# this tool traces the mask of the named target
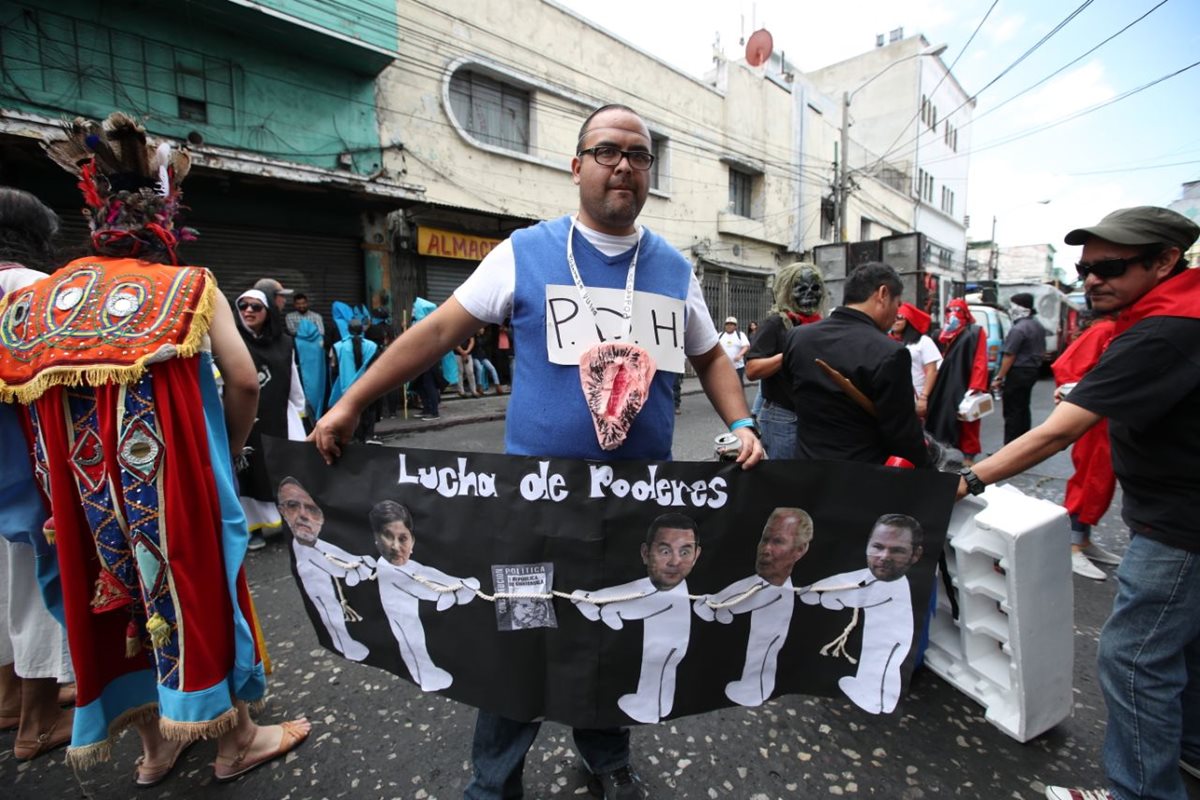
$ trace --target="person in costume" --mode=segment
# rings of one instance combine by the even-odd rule
[[[424,629],[419,612],[419,601],[435,602],[438,611],[470,602],[481,585],[476,577],[457,578],[418,562],[411,557],[415,543],[412,515],[406,507],[392,500],[378,502],[369,513],[369,520],[380,557],[375,563],[380,600],[404,662],[412,679],[424,691],[438,691],[449,687],[453,681],[451,673],[435,665],[428,651]],[[448,587],[459,586],[455,591],[439,592],[434,586]]]
[[[795,598],[791,575],[794,566],[807,552],[813,536],[813,523],[808,513],[798,508],[779,507],[773,510],[766,523],[757,549],[755,575],[736,582],[713,594],[696,600],[693,611],[703,620],[731,624],[734,614],[751,613],[751,621],[743,670],[740,678],[725,685],[725,695],[742,706],[759,706],[774,692],[778,655],[785,642],[791,622]],[[720,605],[742,597],[731,605],[714,609],[713,604]]]
[[[377,343],[365,337],[362,321],[356,318],[348,324],[346,336],[334,344],[333,349],[334,371],[330,396],[331,403],[336,403],[349,387],[364,374],[380,349]],[[377,419],[377,411],[374,406],[363,413],[355,430],[355,440],[361,442],[374,440],[374,430]]]
[[[372,565],[364,558],[350,553],[320,538],[325,514],[300,482],[289,475],[280,482],[278,493],[279,510],[292,534],[292,543],[297,573],[306,594],[316,610],[336,650],[352,661],[363,661],[370,650],[349,633],[346,622],[361,619],[345,599],[340,581],[351,587],[370,578]]]
[[[795,458],[855,461],[879,464],[896,455],[921,468],[930,461],[924,436],[912,399],[911,359],[906,348],[884,335],[894,324],[904,285],[893,268],[881,262],[866,262],[854,268],[846,278],[843,293],[844,304],[819,323],[792,328],[783,345],[782,368],[797,417]]]
[[[788,376],[781,372],[783,361],[783,346],[792,327],[819,322],[826,295],[823,278],[815,265],[805,262],[796,262],[780,269],[775,277],[773,306],[756,333],[746,357],[745,375],[748,379],[760,381],[760,391],[764,403],[756,415],[768,456],[773,459],[795,458],[797,416],[792,402]]]
[[[866,548],[867,568],[833,576],[815,583],[799,596],[802,602],[834,610],[855,609],[854,620],[861,609],[864,616],[861,648],[856,675],[839,678],[838,684],[847,697],[863,710],[873,714],[892,712],[897,705],[901,689],[901,667],[913,643],[914,623],[910,587],[905,574],[922,556],[923,529],[917,519],[901,514],[886,514],[876,521]]]
[[[64,628],[43,602],[42,585],[51,598],[61,593],[54,555],[43,534],[47,508],[29,460],[20,456],[31,449],[17,409],[8,403],[0,403],[0,469],[0,715],[0,730],[16,729],[13,752],[18,761],[30,760],[70,742],[73,712],[58,707],[59,685],[74,681]],[[58,216],[28,192],[0,186],[0,298],[47,276],[42,270],[54,268],[58,263],[52,240],[58,228]],[[55,615],[61,618],[61,603],[54,604]]]
[[[571,164],[572,181],[579,187],[579,212],[522,229],[490,251],[470,278],[437,310],[411,327],[317,424],[312,440],[330,464],[352,434],[357,415],[375,398],[419,374],[481,325],[511,319],[514,376],[506,420],[506,453],[606,461],[669,458],[675,423],[671,386],[688,359],[719,416],[741,442],[737,463],[751,469],[764,456],[736,372],[720,347],[701,289],[689,263],[662,238],[636,223],[647,196],[653,157],[649,130],[638,115],[626,106],[608,105],[595,110],[582,124]],[[524,758],[540,727],[539,720],[514,720],[480,709],[472,750],[475,774],[464,795],[471,800],[519,795]],[[591,787],[609,798],[643,798],[643,786],[630,766],[628,729],[575,729],[574,739],[591,774]],[[545,310],[551,294],[579,307],[580,336],[559,342]],[[654,318],[679,320],[679,336],[645,337],[647,346],[629,344],[631,330],[646,330]],[[592,309],[602,305],[622,311],[598,316]]]
[[[1106,513],[1115,493],[1116,479],[1113,467],[1107,420],[1103,419],[1072,445],[1071,456],[1074,472],[1067,481],[1064,503],[1070,517],[1072,533],[1072,569],[1075,574],[1102,582],[1108,576],[1093,563],[1118,566],[1121,558],[1091,541],[1091,529]],[[1096,364],[1114,337],[1116,322],[1111,316],[1094,319],[1054,362],[1052,368],[1056,384],[1055,401],[1060,402],[1069,395],[1071,390]]]
[[[636,690],[618,698],[617,705],[630,718],[643,723],[654,723],[670,715],[673,707],[677,667],[686,654],[690,637],[690,602],[686,580],[700,555],[701,549],[694,520],[680,513],[667,513],[652,520],[641,548],[641,556],[648,577],[623,584],[592,591],[575,590],[571,600],[583,616],[591,621],[601,621],[614,630],[622,630],[625,620],[641,620],[643,640],[640,675]]]
[[[912,361],[912,373],[915,401],[918,416],[923,419],[927,416],[929,398],[935,386],[939,367],[943,359],[942,353],[927,334],[931,323],[930,316],[910,303],[904,302],[901,306],[895,323],[890,332],[892,338],[904,344],[908,348]]]
[[[979,432],[982,420],[963,421],[958,418],[958,407],[968,392],[985,392],[989,390],[988,375],[987,342],[981,327],[977,324],[965,300],[957,298],[948,301],[943,328],[938,336],[943,353],[943,359],[929,400],[926,427],[930,434],[940,442],[957,448],[963,453],[963,464],[971,465],[981,452]]]
[[[274,502],[263,452],[263,435],[299,440],[305,437],[302,418],[306,402],[296,363],[293,338],[285,332],[282,318],[266,294],[261,289],[249,289],[237,297],[235,304],[240,332],[256,368],[259,385],[257,414],[237,474],[241,503],[250,528],[249,550],[257,550],[265,546],[264,532],[278,532],[282,522]]]
[[[1041,424],[962,474],[958,494],[981,493],[987,485],[1029,469],[1078,439],[1104,417],[1108,419],[1113,464],[1123,495],[1122,517],[1130,530],[1129,543],[1117,572],[1119,587],[1110,616],[1101,631],[1098,652],[1099,678],[1108,711],[1103,760],[1113,797],[1186,797],[1180,766],[1192,771],[1200,764],[1200,700],[1194,690],[1200,683],[1200,557],[1195,498],[1200,497],[1200,274],[1183,256],[1200,236],[1200,226],[1173,210],[1150,205],[1114,210],[1095,225],[1070,231],[1065,244],[1083,247],[1076,268],[1094,312],[1116,315],[1115,336],[1099,360]],[[1047,787],[1047,798],[1060,800],[1083,795],[1068,787]]]
[[[78,681],[69,762],[80,768],[110,757],[112,737],[131,726],[138,728],[144,752],[134,780],[144,786],[164,780],[188,741],[217,737],[216,778],[229,780],[295,747],[310,731],[306,719],[260,728],[250,718],[247,703],[262,700],[266,688],[261,643],[242,566],[247,532],[234,487],[231,450],[240,452],[253,419],[257,390],[254,367],[210,272],[178,264],[180,182],[189,168],[188,155],[167,145],[149,146],[143,129],[125,114],[112,114],[102,125],[79,118],[68,125],[65,139],[47,144],[49,157],[80,178],[90,224],[93,255],[73,261],[49,277],[6,295],[0,305],[0,399],[20,402],[32,434],[34,471],[53,508],[65,623]],[[213,375],[212,360],[218,360],[225,383],[223,406]]]

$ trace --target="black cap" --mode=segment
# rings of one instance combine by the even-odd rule
[[[1011,303],[1022,307],[1031,310],[1033,309],[1034,301],[1033,294],[1024,292],[1013,294],[1010,298]]]
[[[1072,230],[1066,235],[1065,242],[1069,245],[1083,245],[1092,236],[1117,244],[1135,246],[1158,244],[1176,246],[1185,251],[1200,237],[1200,227],[1183,215],[1166,208],[1151,206],[1141,206],[1117,210],[1105,216],[1098,225]]]

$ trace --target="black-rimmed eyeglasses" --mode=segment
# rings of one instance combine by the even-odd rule
[[[265,310],[265,308],[262,304],[246,302],[247,303],[240,303],[237,307],[239,311],[261,312]]]
[[[635,169],[643,171],[650,169],[655,160],[655,156],[649,152],[643,151],[625,151],[611,145],[601,145],[580,150],[576,155],[581,156],[591,153],[598,165],[616,167],[623,158],[627,159],[630,166]]]
[[[1088,263],[1080,262],[1075,265],[1080,280],[1086,279],[1090,273],[1101,279],[1107,279],[1119,277],[1124,274],[1130,265],[1147,261],[1146,255],[1139,255],[1126,258],[1109,259]]]

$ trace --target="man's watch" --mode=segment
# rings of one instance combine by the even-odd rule
[[[971,468],[963,468],[958,473],[966,483],[969,493],[973,495],[980,495],[985,491],[986,487],[984,483]]]

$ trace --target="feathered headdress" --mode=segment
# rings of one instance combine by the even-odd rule
[[[115,111],[101,124],[80,117],[65,125],[66,138],[44,144],[48,156],[67,171],[79,177],[79,186],[87,207],[83,210],[90,223],[93,247],[99,254],[151,258],[166,254],[172,263],[177,263],[175,250],[179,240],[195,239],[195,232],[186,228],[177,228],[175,222],[180,209],[181,183],[190,170],[190,155],[166,142],[155,145],[148,142],[144,128],[128,115]]]

